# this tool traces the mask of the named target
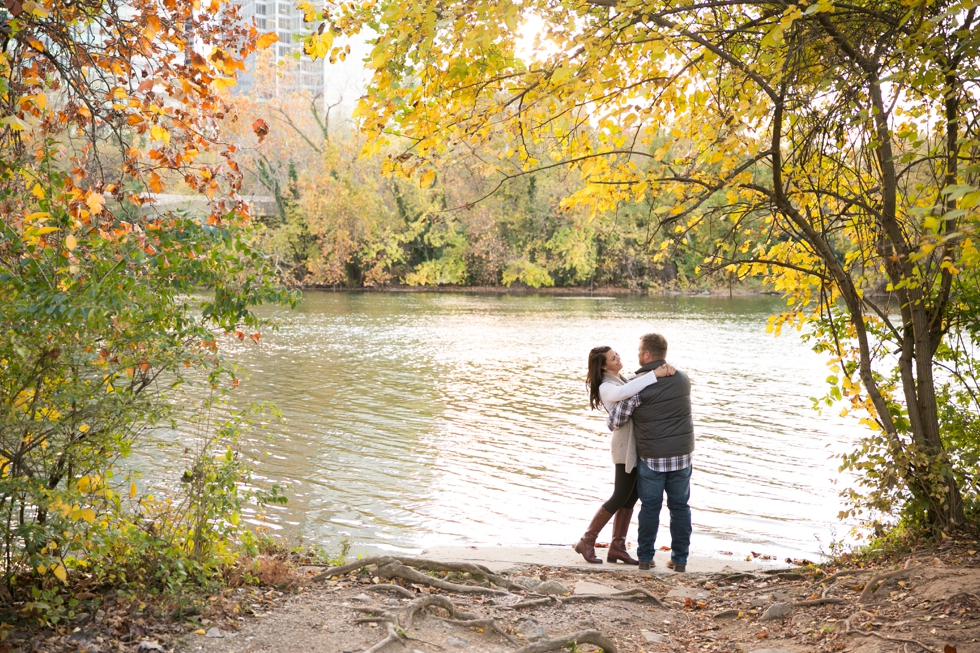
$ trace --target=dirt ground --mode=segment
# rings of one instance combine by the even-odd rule
[[[131,597],[110,590],[83,597],[74,619],[44,630],[24,630],[0,619],[0,653],[108,653],[112,652],[219,653],[544,653],[551,651],[626,653],[657,652],[802,653],[837,651],[860,653],[980,653],[980,543],[970,536],[901,556],[882,557],[870,563],[848,559],[837,565],[677,574],[658,567],[650,572],[609,564],[575,568],[526,564],[491,569],[467,562],[413,558],[367,558],[327,571],[301,555],[282,550],[239,564],[210,596]]]
[[[597,633],[605,638],[607,652],[710,651],[757,653],[840,651],[859,653],[912,653],[920,650],[947,653],[980,653],[980,558],[976,541],[961,541],[896,559],[874,569],[834,567],[732,574],[624,573],[623,568],[607,564],[588,571],[528,566],[503,572],[494,585],[471,574],[420,570],[428,579],[470,589],[463,593],[401,578],[382,563],[321,580],[312,580],[321,569],[299,569],[302,580],[288,593],[271,590],[254,596],[242,609],[189,624],[177,650],[192,653],[291,653],[297,651],[332,653],[427,653],[434,651],[477,653],[541,653],[548,650],[598,651],[598,647],[583,643]],[[423,598],[460,611],[453,620],[446,607],[432,605],[415,610]],[[650,594],[618,594],[638,587]],[[509,593],[499,586],[512,583]],[[390,633],[390,642],[377,649]]]

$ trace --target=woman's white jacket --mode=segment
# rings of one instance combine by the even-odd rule
[[[636,394],[649,385],[656,383],[657,379],[654,373],[649,373],[638,376],[628,382],[622,377],[605,372],[603,376],[603,380],[599,388],[599,396],[608,414],[615,404]],[[624,464],[626,473],[631,472],[636,466],[637,457],[635,439],[633,433],[632,420],[628,420],[622,427],[614,431],[612,435],[611,446],[612,459],[614,464]]]

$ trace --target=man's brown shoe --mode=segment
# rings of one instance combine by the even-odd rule
[[[686,565],[674,563],[672,559],[666,563],[667,568],[671,569],[676,572],[681,573],[686,572]]]
[[[638,563],[638,569],[641,570],[648,570],[655,566],[655,564],[653,561],[647,562],[642,562],[642,561]]]

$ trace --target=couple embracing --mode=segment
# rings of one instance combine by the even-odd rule
[[[582,538],[573,548],[591,563],[602,563],[595,553],[595,543],[601,529],[613,518],[613,533],[607,556],[609,562],[619,561],[646,569],[652,568],[662,502],[665,493],[670,514],[671,557],[667,567],[677,572],[685,572],[692,530],[691,512],[689,502],[694,434],[690,395],[690,381],[687,375],[666,363],[667,343],[663,336],[652,333],[641,336],[638,353],[640,366],[634,379],[628,381],[621,373],[623,366],[618,354],[609,347],[595,347],[589,353],[587,383],[589,388],[591,409],[603,408],[608,412],[607,425],[612,431],[612,456],[615,467],[615,483],[613,495],[596,513]],[[634,505],[639,498],[640,502],[637,560],[630,557],[625,543]]]

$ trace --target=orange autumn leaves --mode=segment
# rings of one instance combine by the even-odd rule
[[[67,204],[90,195],[103,198],[99,206],[88,206],[88,217],[102,214],[105,207],[141,206],[150,200],[146,193],[197,192],[211,199],[211,222],[247,217],[248,211],[240,197],[241,173],[234,159],[236,147],[224,142],[219,124],[231,110],[221,92],[235,83],[248,55],[277,41],[275,33],[259,34],[252,23],[241,20],[236,3],[224,1],[205,3],[134,1],[123,9],[95,0],[74,3],[4,1],[10,16],[11,45],[0,56],[0,91],[5,92],[8,108],[0,118],[0,140],[16,145],[3,158],[23,173],[4,183],[31,188],[42,175],[36,170],[54,142],[54,158],[72,173],[58,192],[31,202],[20,202],[22,214],[35,212],[40,202]],[[98,169],[100,180],[93,178],[92,169]]]

